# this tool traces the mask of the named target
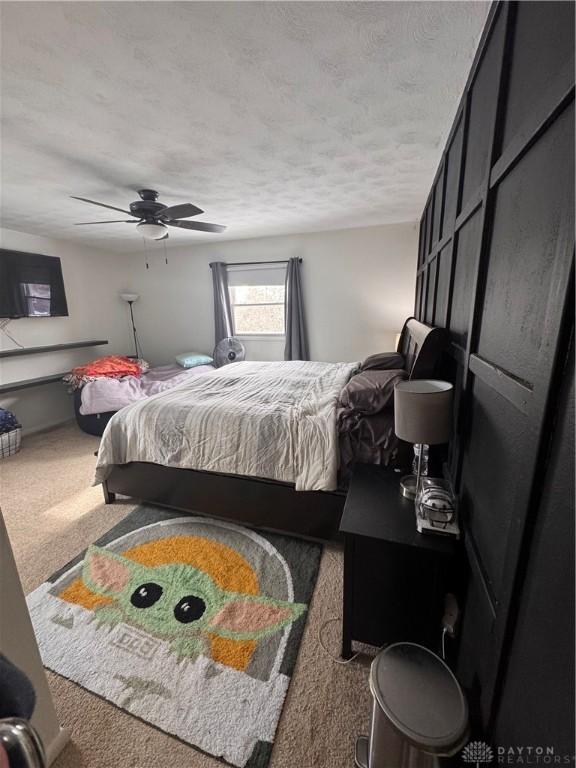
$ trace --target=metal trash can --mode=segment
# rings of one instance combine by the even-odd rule
[[[435,654],[417,643],[393,643],[378,654],[371,665],[370,688],[374,700],[370,737],[359,737],[356,743],[355,765],[359,768],[426,768],[435,764],[435,756],[451,756],[465,745],[468,735],[468,708],[462,689],[449,667]]]

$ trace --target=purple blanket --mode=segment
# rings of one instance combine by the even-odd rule
[[[81,402],[80,413],[86,415],[116,411],[130,404],[187,382],[193,377],[211,372],[216,369],[211,365],[203,365],[192,368],[185,369],[178,365],[174,364],[152,368],[140,377],[128,376],[120,379],[104,377],[85,384],[81,391]]]

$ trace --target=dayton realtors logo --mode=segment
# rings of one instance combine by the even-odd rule
[[[546,766],[574,764],[575,759],[574,754],[559,754],[553,746],[536,746],[528,745],[522,746],[516,745],[514,746],[498,746],[496,750],[497,752],[497,760],[500,765]]]
[[[464,763],[473,764],[476,768],[480,768],[484,765],[493,763],[495,758],[498,765],[545,766],[574,764],[576,756],[568,754],[558,754],[552,746],[498,746],[494,748],[482,741],[472,741],[462,751],[461,756]]]
[[[472,741],[462,750],[462,758],[464,762],[475,764],[476,768],[480,768],[481,764],[491,763],[494,758],[493,750],[489,745],[481,741]]]

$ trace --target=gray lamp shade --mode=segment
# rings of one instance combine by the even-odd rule
[[[398,438],[410,443],[431,445],[447,443],[450,439],[452,423],[452,411],[453,385],[447,382],[435,380],[415,380],[401,382],[396,385],[394,394],[395,432]]]

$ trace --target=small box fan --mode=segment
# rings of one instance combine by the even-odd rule
[[[219,342],[214,349],[213,356],[215,362],[218,367],[234,362],[239,362],[245,360],[245,347],[236,337],[226,337]]]

